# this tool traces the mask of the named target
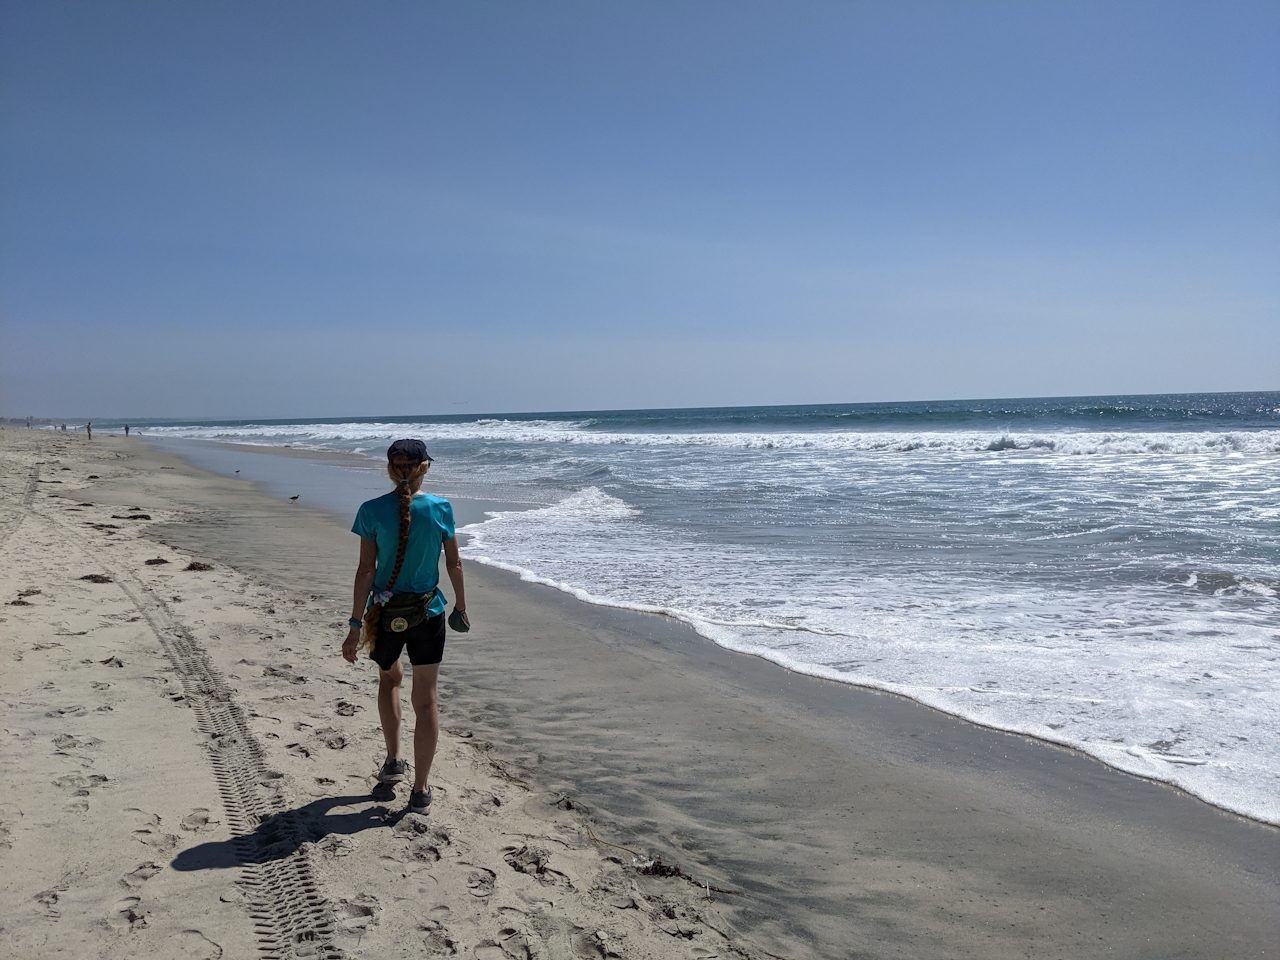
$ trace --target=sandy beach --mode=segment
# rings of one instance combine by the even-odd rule
[[[204,472],[137,439],[0,430],[0,744],[0,955],[18,957],[628,957],[1134,957],[1272,957],[1280,955],[1280,830],[1214,808],[1171,787],[1131,777],[1068,749],[979,727],[893,696],[790,673],[762,660],[727,652],[670,619],[600,608],[477,563],[466,566],[472,633],[450,634],[441,675],[442,741],[432,777],[437,797],[427,816],[404,814],[407,793],[375,788],[381,752],[372,664],[346,665],[339,655],[357,545],[342,519],[266,496],[247,483]],[[644,875],[636,868],[659,858],[681,876]]]

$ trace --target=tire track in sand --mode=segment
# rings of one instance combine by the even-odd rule
[[[0,545],[6,542],[9,537],[18,529],[27,514],[33,512],[33,502],[39,479],[40,469],[39,464],[33,464],[29,469],[27,484],[23,492],[17,508],[0,523]]]

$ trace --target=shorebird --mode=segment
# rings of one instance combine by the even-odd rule
[[[300,495],[294,495],[289,498],[290,500],[295,502],[299,499]]]

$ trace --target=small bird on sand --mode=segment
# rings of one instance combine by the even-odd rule
[[[295,502],[299,499],[300,495],[294,495],[289,498],[290,500]]]
[[[234,471],[237,474],[241,471],[238,469]]]

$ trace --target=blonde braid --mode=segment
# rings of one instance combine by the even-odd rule
[[[390,577],[382,590],[392,590],[402,568],[409,540],[412,496],[428,470],[425,462],[405,468],[398,468],[392,464],[388,464],[388,475],[397,482],[396,493],[399,499],[399,531],[396,557]],[[375,649],[383,604],[375,601],[365,612],[360,648]]]

